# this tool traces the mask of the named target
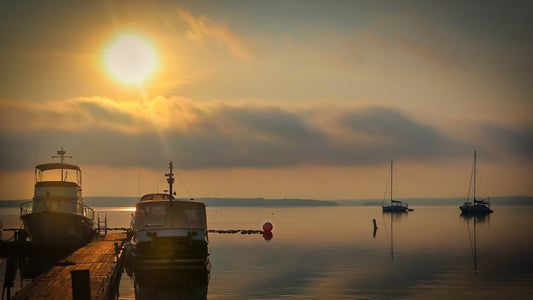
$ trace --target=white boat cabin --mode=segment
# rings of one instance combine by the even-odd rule
[[[164,228],[196,229],[205,230],[207,227],[205,208],[205,204],[191,200],[171,200],[170,195],[166,194],[148,194],[143,196],[136,206],[136,210],[133,229],[144,229],[157,227]]]
[[[42,164],[35,167],[35,183],[33,203],[31,209],[33,213],[48,212],[58,212],[71,213],[85,215],[82,194],[81,181],[82,183],[81,171],[79,167],[75,165],[60,163],[52,163],[48,164]]]

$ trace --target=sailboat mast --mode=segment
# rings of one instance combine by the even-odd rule
[[[473,169],[474,175],[474,181],[473,196],[475,202],[476,199],[476,164],[477,166],[476,161],[476,149],[474,152],[474,171]]]
[[[393,162],[391,159],[391,166],[390,170],[391,174],[390,173],[391,181],[391,191],[390,196],[391,204],[392,206],[393,194]]]

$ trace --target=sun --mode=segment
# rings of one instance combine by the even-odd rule
[[[120,36],[112,42],[105,52],[104,62],[107,69],[113,77],[122,82],[128,84],[139,84],[143,82],[153,74],[157,67],[157,60],[156,53],[151,45],[146,40],[139,36],[134,34],[125,34]]]

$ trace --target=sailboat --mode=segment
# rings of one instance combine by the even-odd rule
[[[480,200],[476,199],[476,156],[477,154],[475,149],[474,154],[474,161],[471,176],[469,188],[466,201],[463,205],[459,207],[462,213],[466,214],[467,213],[491,213],[494,211],[490,207],[490,201],[483,199]],[[470,192],[472,185],[472,178],[473,180],[473,202],[470,202]]]
[[[383,212],[404,212],[413,211],[413,209],[409,209],[407,203],[397,200],[393,200],[393,162],[391,159],[390,172],[390,205],[385,205],[385,198],[382,206]]]

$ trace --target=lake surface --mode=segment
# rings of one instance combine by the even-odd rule
[[[266,220],[274,225],[272,240],[265,240],[261,234],[209,234],[211,271],[208,275],[184,272],[147,275],[139,274],[131,277],[124,273],[120,284],[120,299],[172,299],[177,297],[220,299],[303,299],[386,299],[395,298],[418,299],[472,299],[527,299],[533,292],[533,206],[493,206],[495,212],[485,217],[462,217],[457,206],[420,206],[410,213],[383,214],[380,207],[350,206],[333,207],[299,207],[291,208],[261,207],[208,207],[208,224],[210,229],[259,229]],[[125,227],[129,225],[130,211],[124,208],[97,208],[97,210],[108,210],[109,227]],[[6,225],[8,209],[0,212],[0,220]],[[377,221],[378,228],[374,236],[372,219]]]

